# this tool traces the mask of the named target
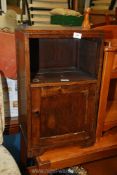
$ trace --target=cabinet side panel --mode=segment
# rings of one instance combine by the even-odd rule
[[[23,136],[24,134],[26,138],[27,136],[27,128],[28,130],[27,123],[27,98],[26,81],[26,75],[25,58],[25,49],[24,34],[23,36],[20,32],[16,32],[16,47],[17,51],[16,49],[17,55],[17,65],[18,81],[18,95],[19,111],[19,119],[22,132],[23,130]]]

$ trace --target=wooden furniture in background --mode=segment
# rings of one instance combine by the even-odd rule
[[[90,20],[93,27],[96,27],[105,25],[114,24],[116,25],[117,23],[117,6],[115,9],[111,10],[91,10],[90,15]]]
[[[84,19],[82,23],[82,30],[88,30],[92,27],[91,26],[89,18],[90,12],[90,8],[86,8],[88,9],[85,9],[84,15]]]
[[[19,100],[19,110],[22,138],[21,155],[23,156],[22,160],[26,165],[29,158],[40,160],[40,155],[45,155],[44,152],[53,150],[56,148],[66,147],[75,145],[84,147],[95,144],[96,127],[99,99],[99,92],[101,80],[101,73],[103,58],[103,36],[102,32],[94,31],[83,31],[78,28],[69,27],[53,28],[51,27],[47,29],[43,27],[37,28],[35,27],[19,28],[16,32],[17,53]],[[74,32],[79,33],[82,35],[81,39],[74,38]],[[65,153],[62,158],[63,151],[61,151],[59,156],[61,156],[61,163]],[[71,152],[74,151],[73,147],[70,148]],[[71,153],[69,159],[73,158]],[[51,161],[51,156],[47,158]],[[71,165],[75,163],[74,160]]]
[[[105,48],[104,53],[104,63],[102,79],[101,88],[100,101],[99,105],[99,109],[97,131],[97,138],[99,138],[101,137],[103,132],[108,130],[116,126],[117,126],[117,26],[115,25],[104,25],[106,26],[101,26],[94,29],[100,30],[98,29],[105,31],[110,31],[110,36],[109,38],[105,36],[105,41],[107,45]]]
[[[76,11],[78,11],[78,0],[72,0],[73,5],[73,9]]]
[[[117,163],[117,156],[113,156],[115,157],[111,157],[104,159],[100,160],[91,162],[84,164],[83,165],[84,169],[85,167],[86,169],[87,170],[89,175],[100,175],[98,174],[103,175],[114,175],[114,174],[116,175],[117,173],[117,165],[116,167]]]

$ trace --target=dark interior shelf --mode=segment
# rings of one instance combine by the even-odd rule
[[[97,80],[94,77],[90,76],[90,74],[85,73],[81,71],[62,71],[60,72],[51,72],[39,73],[35,74],[35,75],[32,80],[32,83],[48,83],[52,82],[50,83],[59,82],[71,82],[84,81]]]

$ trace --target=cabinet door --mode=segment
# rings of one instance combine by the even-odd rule
[[[32,144],[34,147],[37,146],[48,148],[53,147],[69,144],[82,143],[82,141],[90,140],[92,143],[92,139],[94,141],[95,130],[96,116],[95,105],[96,93],[95,95],[96,89],[96,85],[92,83],[88,83],[90,84],[68,85],[52,87],[32,88],[32,140]]]

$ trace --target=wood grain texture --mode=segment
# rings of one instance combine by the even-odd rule
[[[117,153],[114,151],[117,150],[117,145],[116,140],[117,136],[116,132],[115,134],[111,134],[103,136],[95,145],[87,148],[83,148],[83,149],[79,147],[65,147],[60,149],[56,149],[45,152],[41,157],[40,155],[38,160],[42,161],[41,162],[49,160],[51,164],[50,165],[50,169],[56,169],[68,167],[73,165],[82,164],[82,163],[91,161],[100,159],[101,158],[108,157]]]
[[[110,31],[110,35],[111,37],[109,38],[105,36],[105,43],[106,41],[110,44],[105,48],[104,53],[104,62],[102,78],[101,86],[101,90],[99,108],[98,116],[97,133],[97,140],[102,134],[104,130],[111,129],[111,128],[116,126],[116,122],[117,118],[116,115],[116,111],[115,113],[117,107],[112,108],[114,107],[112,106],[116,106],[116,80],[117,76],[116,63],[117,45],[117,26],[115,25],[107,25],[103,26],[96,27],[95,30],[99,29],[105,31]],[[107,100],[111,100],[111,106],[109,105],[109,101]],[[111,81],[113,78],[113,83],[111,83]],[[112,115],[115,114],[115,116]]]
[[[48,150],[65,147],[66,145],[87,147],[94,144],[96,137],[96,127],[99,99],[99,95],[103,58],[103,32],[91,30],[83,31],[79,28],[61,27],[59,29],[50,27],[46,29],[42,27],[38,28],[32,27],[28,27],[24,28],[19,28],[16,32],[17,53],[18,75],[19,99],[19,105],[20,121],[23,143],[23,147],[20,148],[23,156],[23,149],[25,149],[25,160],[29,158],[33,158],[39,155],[41,155]],[[82,33],[82,38],[79,40],[73,38],[73,32]]]

